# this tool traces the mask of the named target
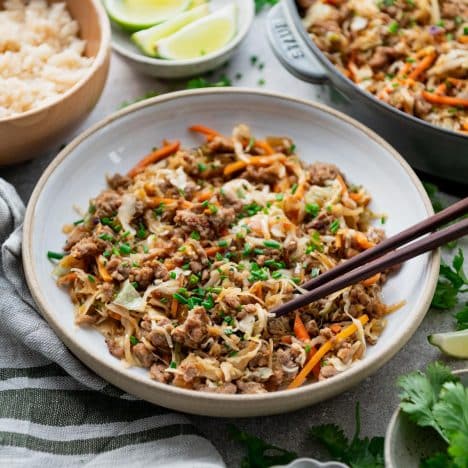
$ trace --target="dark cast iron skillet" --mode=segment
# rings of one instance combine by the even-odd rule
[[[268,16],[268,34],[270,43],[275,54],[286,69],[301,80],[318,85],[325,85],[324,99],[332,106],[354,117],[381,135],[401,153],[414,168],[437,177],[455,181],[462,184],[468,184],[468,136],[436,126],[401,111],[383,102],[370,93],[362,90],[336,68],[327,58],[310,38],[302,23],[297,7],[294,0],[283,0],[272,8]]]

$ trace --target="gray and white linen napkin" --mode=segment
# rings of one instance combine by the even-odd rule
[[[24,205],[13,187],[0,178],[0,448],[0,466],[18,467],[23,466],[71,467],[80,466],[119,467],[140,466],[186,468],[217,468],[225,466],[219,454],[211,443],[201,436],[185,416],[141,401],[115,388],[91,372],[72,355],[37,311],[27,287],[22,268],[21,255],[21,226],[24,214]]]

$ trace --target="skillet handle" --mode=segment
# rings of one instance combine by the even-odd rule
[[[269,41],[273,51],[278,59],[289,72],[301,80],[315,84],[323,84],[329,80],[325,70],[314,55],[308,49],[306,45],[292,26],[292,24],[286,4],[284,0],[270,9],[267,19],[267,29]]]

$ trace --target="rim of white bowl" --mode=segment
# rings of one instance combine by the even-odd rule
[[[11,122],[40,113],[59,104],[84,86],[94,75],[97,70],[105,63],[108,58],[111,47],[111,27],[109,19],[105,10],[100,0],[89,0],[95,9],[98,19],[101,36],[97,53],[93,58],[91,66],[83,77],[74,85],[64,93],[56,97],[49,102],[36,108],[15,115],[4,117],[0,117],[0,123]]]
[[[166,94],[136,103],[112,114],[91,127],[78,136],[55,157],[43,173],[32,194],[26,210],[23,232],[23,265],[28,286],[36,303],[49,324],[65,343],[78,349],[80,354],[86,356],[88,366],[94,369],[93,365],[100,368],[104,367],[114,372],[124,379],[148,388],[153,388],[179,396],[208,401],[216,400],[230,402],[250,401],[255,402],[297,397],[311,391],[329,387],[347,388],[348,382],[363,374],[363,378],[383,365],[400,350],[412,336],[423,319],[430,305],[435,289],[439,271],[440,259],[439,251],[433,252],[428,262],[429,271],[426,277],[426,287],[418,308],[412,311],[413,321],[400,337],[390,339],[390,343],[370,358],[361,360],[346,371],[328,379],[299,387],[291,390],[286,389],[262,394],[218,394],[180,388],[151,380],[148,376],[135,373],[126,373],[120,361],[110,359],[111,355],[105,356],[94,355],[80,343],[70,331],[48,311],[47,302],[44,292],[40,290],[33,256],[32,241],[35,208],[46,182],[55,170],[77,146],[109,124],[134,112],[168,101],[178,100],[193,96],[226,94],[239,95],[254,95],[283,100],[304,105],[324,112],[353,126],[384,148],[400,165],[413,182],[426,208],[428,216],[434,213],[430,200],[422,184],[410,166],[397,151],[378,135],[352,118],[325,105],[275,92],[246,88],[220,87],[179,91]]]
[[[213,61],[229,52],[239,45],[245,38],[253,22],[255,15],[254,0],[248,0],[249,9],[247,15],[247,20],[242,27],[238,30],[233,38],[222,48],[209,54],[197,58],[178,60],[173,60],[156,58],[147,56],[140,52],[137,53],[130,51],[116,43],[114,39],[111,42],[112,48],[121,55],[131,60],[141,63],[168,68],[175,68],[190,65],[198,65],[207,63]],[[112,27],[119,28],[119,26],[114,23]],[[131,34],[121,30],[125,34]],[[127,41],[131,42],[130,36]]]
[[[392,449],[394,445],[393,438],[394,440],[394,433],[396,428],[397,422],[402,412],[401,408],[398,406],[394,412],[389,422],[385,433],[384,452],[384,457],[386,468],[400,468],[395,462],[392,455]],[[461,375],[468,374],[468,368],[461,369],[453,370],[452,369],[452,373],[456,375]]]

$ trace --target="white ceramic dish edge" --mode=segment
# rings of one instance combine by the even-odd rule
[[[140,109],[170,100],[174,100],[196,95],[200,96],[222,94],[240,95],[245,94],[276,98],[311,107],[339,119],[363,132],[392,155],[414,183],[428,214],[432,212],[430,202],[419,180],[398,153],[379,137],[349,117],[322,105],[276,93],[239,88],[219,88],[177,92],[137,103],[110,116],[86,131],[69,144],[54,160],[43,174],[33,193],[26,213],[23,243],[23,261],[28,284],[35,300],[48,322],[69,348],[87,365],[107,380],[125,390],[155,403],[189,412],[214,416],[244,416],[273,414],[292,410],[333,396],[354,385],[369,375],[391,358],[410,338],[422,320],[428,308],[435,288],[439,265],[439,253],[433,253],[428,263],[426,281],[428,286],[421,298],[418,309],[411,312],[415,315],[410,327],[403,332],[398,342],[392,342],[391,350],[386,353],[381,351],[372,358],[359,362],[345,373],[334,377],[332,387],[326,381],[314,384],[313,396],[309,395],[310,387],[306,386],[290,391],[282,391],[259,395],[226,395],[189,391],[165,385],[152,381],[145,376],[123,374],[121,362],[93,355],[82,345],[74,340],[73,336],[48,312],[43,292],[38,288],[32,250],[32,239],[35,207],[42,188],[51,174],[74,149],[89,137],[112,122],[124,116]],[[236,403],[243,403],[237,407],[226,404],[221,412],[220,403]],[[218,402],[214,405],[209,403]]]

